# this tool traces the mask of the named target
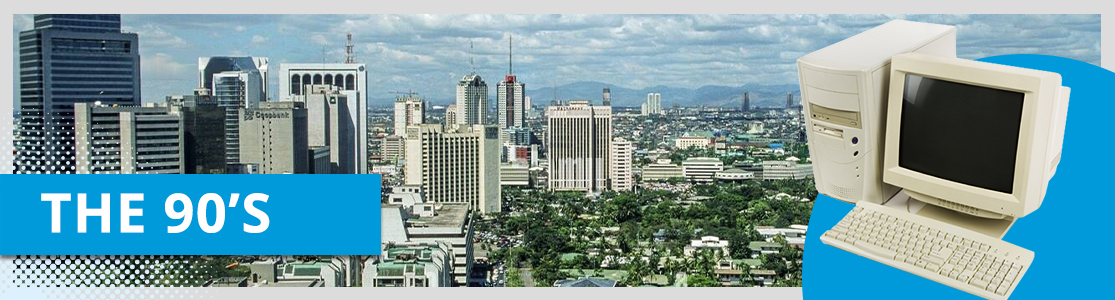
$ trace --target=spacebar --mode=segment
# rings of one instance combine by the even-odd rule
[[[865,241],[858,240],[852,245],[867,252],[884,257],[888,259],[894,259],[896,252],[891,250],[874,245]]]

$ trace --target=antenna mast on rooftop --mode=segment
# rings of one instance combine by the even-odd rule
[[[476,74],[475,69],[474,61],[473,59],[474,43],[470,40],[469,59],[470,69],[470,73],[474,75]]]
[[[345,64],[351,64],[356,63],[356,59],[355,55],[354,46],[352,40],[352,34],[348,32],[347,37],[347,42],[345,47],[346,51],[345,58]]]

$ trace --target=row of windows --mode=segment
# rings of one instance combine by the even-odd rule
[[[107,62],[111,61],[120,62],[130,62],[138,59],[139,58],[128,56],[99,56],[77,55],[51,55],[51,59],[56,60],[65,60],[88,61]]]
[[[346,90],[355,90],[356,86],[355,75],[329,74],[324,75],[318,74],[313,75],[305,74],[301,75],[295,74],[291,76],[290,82],[292,94],[299,95],[303,94],[302,89],[304,85],[312,84],[317,85],[323,84],[336,86]]]
[[[58,82],[122,82],[128,83],[132,82],[136,79],[132,77],[93,77],[91,76],[102,75],[98,72],[90,72],[81,75],[85,75],[85,77],[62,76],[52,76],[51,79]]]
[[[36,23],[42,22],[47,20],[56,19],[68,19],[112,21],[120,22],[120,15],[116,14],[45,14],[41,15],[36,15],[34,19]]]
[[[89,75],[92,73],[98,75],[133,75],[134,73],[133,69],[111,70],[98,70],[66,69],[53,69],[51,72],[56,75]]]
[[[91,63],[81,63],[59,62],[55,62],[50,65],[53,67],[63,67],[86,68],[100,68],[123,69],[130,69],[134,67],[134,64],[130,63],[107,64]]]
[[[52,88],[70,88],[93,89],[130,89],[135,87],[131,84],[52,84]]]

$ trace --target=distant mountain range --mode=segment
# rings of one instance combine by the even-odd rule
[[[713,85],[703,86],[697,89],[670,87],[662,85],[640,89],[632,89],[600,82],[582,81],[556,87],[557,98],[563,100],[589,100],[598,105],[602,102],[602,91],[604,87],[610,87],[612,106],[639,106],[646,101],[647,93],[661,93],[662,106],[669,107],[676,103],[685,106],[738,107],[742,104],[741,100],[745,91],[749,93],[752,107],[784,107],[787,92],[793,93],[796,101],[800,101],[799,85],[747,85],[735,87]],[[528,84],[528,94],[536,104],[544,104],[555,98],[555,88],[549,87],[542,87],[532,90]]]
[[[602,82],[590,81],[583,81],[562,85],[556,88],[556,98],[563,100],[589,100],[594,104],[600,104],[602,100],[602,89],[609,86],[613,106],[637,107],[645,102],[647,93],[660,93],[663,107],[672,107],[675,103],[685,106],[738,107],[742,105],[741,101],[743,92],[749,92],[752,107],[784,107],[787,92],[794,94],[794,102],[800,102],[799,86],[794,84],[772,85],[761,85],[749,84],[741,86],[725,86],[713,85],[703,86],[695,89],[672,87],[662,85],[640,89],[633,89]],[[545,105],[555,98],[555,88],[533,86],[528,82],[527,93],[535,105]],[[490,93],[489,98],[494,106],[495,98],[495,83],[489,82]],[[449,101],[439,99],[428,99],[434,105],[447,105]],[[381,100],[384,101],[371,100],[375,103],[393,103],[393,98]]]

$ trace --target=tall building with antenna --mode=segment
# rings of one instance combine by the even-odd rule
[[[519,127],[524,127],[525,111],[525,84],[518,81],[516,76],[513,71],[513,48],[511,35],[509,37],[508,68],[508,72],[504,79],[497,86],[498,125],[503,129]]]
[[[352,168],[345,168],[359,174],[368,173],[367,158],[367,131],[368,103],[367,96],[369,92],[366,64],[355,62],[356,58],[351,34],[348,34],[345,49],[344,63],[284,63],[280,64],[279,85],[279,99],[285,101],[310,93],[308,86],[317,85],[334,86],[339,93],[345,95],[348,100],[346,104],[350,113],[345,127],[355,128],[352,133],[356,142],[351,149],[355,156]]]
[[[456,89],[456,105],[457,115],[456,117],[458,125],[472,125],[483,124],[487,118],[488,108],[488,87],[481,77],[475,73],[475,69],[472,56],[472,43],[470,43],[470,74],[463,77],[458,83]]]

